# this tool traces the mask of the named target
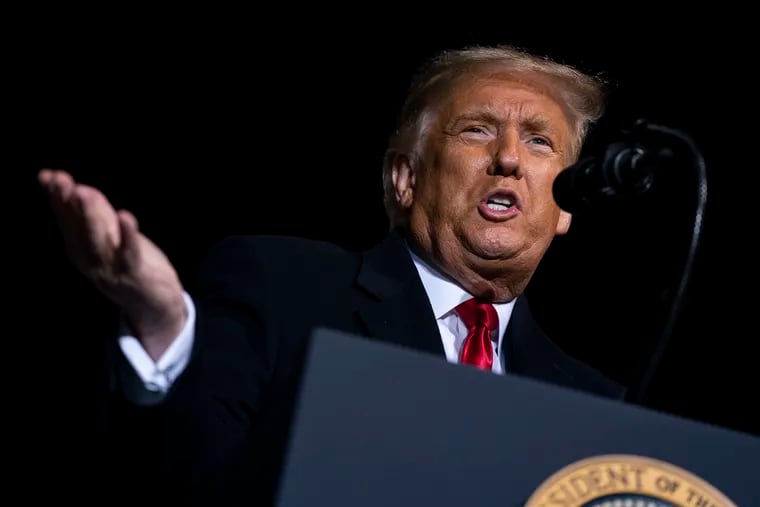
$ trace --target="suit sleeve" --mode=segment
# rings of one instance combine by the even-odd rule
[[[276,352],[274,320],[268,295],[267,271],[259,267],[253,242],[242,238],[232,238],[221,243],[210,253],[191,294],[197,310],[193,346],[187,366],[158,403],[139,404],[125,394],[137,375],[120,350],[112,351],[109,358],[112,382],[106,397],[102,431],[104,459],[108,464],[107,484],[134,495],[135,501],[160,499],[173,504],[223,502],[225,498],[238,498],[255,483],[257,470],[255,460],[263,444],[256,439],[261,408],[264,403]]]

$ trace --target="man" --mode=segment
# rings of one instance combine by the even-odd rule
[[[114,484],[132,488],[131,476],[155,485],[172,501],[227,504],[235,498],[254,498],[272,501],[305,347],[313,328],[322,326],[393,342],[500,374],[519,374],[605,396],[621,397],[621,387],[561,352],[545,337],[531,317],[522,294],[555,235],[567,232],[572,218],[554,203],[551,185],[559,172],[577,159],[588,128],[602,113],[601,85],[576,70],[505,46],[445,52],[429,63],[414,82],[386,154],[383,178],[392,230],[384,241],[366,252],[349,252],[332,245],[293,238],[230,238],[216,247],[202,271],[197,291],[187,294],[169,260],[138,228],[136,219],[127,211],[115,211],[99,190],[76,183],[66,172],[42,170],[39,180],[49,191],[72,261],[122,310],[126,331],[112,351],[109,397],[105,404],[106,454],[112,460]],[[469,323],[470,316],[482,316],[479,323]]]

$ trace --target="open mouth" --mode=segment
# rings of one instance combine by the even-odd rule
[[[485,218],[493,220],[502,220],[515,215],[520,212],[520,205],[519,200],[516,194],[510,191],[501,190],[489,194],[482,199],[478,207],[480,212]]]
[[[506,195],[496,195],[486,199],[486,206],[490,209],[496,211],[504,211],[510,208],[515,204],[515,200],[512,196]]]

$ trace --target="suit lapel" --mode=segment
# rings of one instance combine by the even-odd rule
[[[446,357],[435,316],[424,288],[405,243],[399,232],[394,231],[379,245],[363,254],[356,280],[354,306],[359,322],[369,337],[400,346]],[[525,295],[516,301],[503,342],[507,372],[530,377],[547,382],[576,389],[584,389],[618,397],[620,390],[567,355],[548,338],[533,317]]]
[[[394,231],[384,241],[374,248],[364,253],[357,279],[358,294],[356,309],[360,319],[371,337],[390,343],[443,356],[444,351],[433,311],[418,274],[404,241],[398,232]]]
[[[534,319],[524,295],[517,300],[504,340],[507,345],[507,354],[506,358],[507,370],[511,372],[570,387],[576,387],[577,383],[569,368],[563,366],[562,362],[567,359],[546,336]]]

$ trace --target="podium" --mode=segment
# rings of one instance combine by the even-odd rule
[[[509,374],[500,376],[453,364],[427,354],[321,328],[314,333],[304,373],[278,496],[278,507],[321,505],[333,507],[469,506],[540,507],[687,507],[760,506],[760,438],[750,435]]]

